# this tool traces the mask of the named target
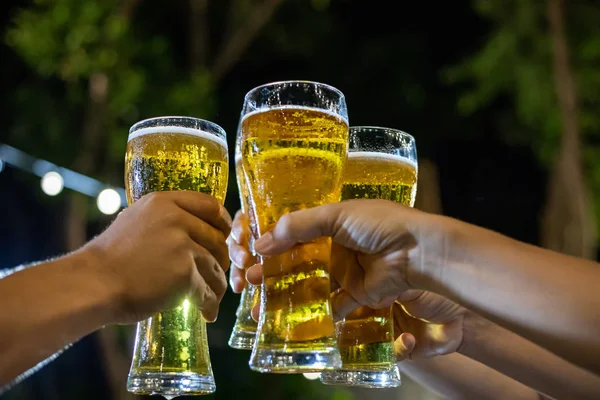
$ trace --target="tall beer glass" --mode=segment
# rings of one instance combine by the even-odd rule
[[[417,165],[416,146],[414,138],[408,134],[394,129],[374,127],[351,127],[349,155],[343,179],[342,200],[365,198],[391,200],[407,206],[414,206],[417,186]],[[361,307],[336,324],[336,332],[343,365],[341,369],[334,371],[326,371],[321,374],[321,382],[328,384],[336,384],[377,388],[394,387],[401,385],[400,374],[395,360],[394,349],[394,325],[391,307],[376,310],[365,307]]]
[[[254,345],[257,327],[256,321],[252,318],[251,313],[252,309],[259,303],[261,294],[261,287],[246,283],[246,286],[242,292],[239,305],[236,314],[236,321],[229,340],[229,346],[233,348],[245,350],[251,350]],[[250,207],[251,202],[247,179],[243,170],[241,148],[241,137],[240,126],[236,137],[235,150],[235,166],[237,182],[240,195],[240,200],[242,212],[249,218],[250,224],[249,247],[254,257],[257,258],[253,248],[253,243],[257,234],[256,219],[253,212]]]
[[[339,201],[342,173],[347,159],[348,143],[348,115],[344,96],[339,90],[327,85],[305,81],[288,81],[268,84],[253,89],[245,97],[241,123],[243,168],[248,179],[253,210],[256,216],[259,237],[268,232],[283,215],[293,211]],[[329,296],[330,291],[329,264],[331,241],[327,238],[320,238],[311,242],[299,245],[279,256],[261,257],[263,268],[263,289],[257,335],[250,361],[251,369],[262,372],[283,373],[314,372],[341,367],[341,361],[335,338],[335,330]]]
[[[157,191],[190,190],[202,192],[213,196],[223,203],[227,191],[228,171],[228,152],[225,132],[220,126],[208,121],[187,117],[166,117],[146,120],[137,123],[130,129],[125,160],[125,181],[128,203],[131,204],[147,193]],[[205,322],[199,309],[187,299],[182,299],[181,304],[174,309],[163,312],[138,323],[133,359],[127,383],[127,390],[137,394],[158,394],[168,398],[183,395],[200,395],[213,393],[216,389],[210,361]]]

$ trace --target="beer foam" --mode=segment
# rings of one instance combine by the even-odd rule
[[[364,151],[350,151],[348,154],[348,158],[352,158],[377,159],[386,160],[408,164],[412,166],[416,170],[418,167],[416,162],[411,160],[406,157],[394,154],[378,152]]]
[[[312,107],[291,105],[282,105],[273,107],[266,106],[262,107],[243,116],[242,121],[250,116],[265,112],[281,110],[289,109],[310,111],[323,113],[333,117],[338,118],[345,122],[348,126],[349,123],[347,118],[341,115],[330,110],[325,109],[316,107]]]
[[[138,137],[151,134],[164,133],[162,134],[174,133],[185,134],[202,138],[218,143],[226,149],[228,148],[227,141],[224,139],[211,133],[203,131],[198,129],[186,127],[170,126],[162,126],[160,127],[151,127],[139,129],[134,132],[129,134],[128,142]]]

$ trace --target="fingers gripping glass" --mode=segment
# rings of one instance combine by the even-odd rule
[[[288,81],[268,84],[251,90],[245,97],[241,122],[241,143],[243,168],[248,181],[251,201],[250,207],[255,213],[259,237],[271,229],[284,214],[297,210],[339,201],[342,173],[347,158],[348,144],[348,117],[344,95],[338,90],[328,85],[304,81]],[[314,372],[341,367],[341,362],[335,339],[335,331],[329,297],[330,285],[329,272],[330,240],[323,238],[296,247],[280,256],[262,257],[263,279],[260,315],[256,339],[250,361],[251,369],[262,372],[285,373]]]
[[[257,327],[257,322],[251,317],[251,312],[254,307],[259,304],[261,295],[261,287],[247,283],[241,294],[240,301],[236,314],[236,321],[229,340],[229,346],[233,348],[245,350],[251,350],[254,345]],[[249,218],[250,224],[249,246],[256,260],[256,258],[253,248],[253,242],[255,238],[257,229],[254,214],[250,207],[251,203],[248,185],[242,164],[240,124],[237,132],[235,148],[235,168],[242,212]]]
[[[125,181],[128,203],[132,204],[145,194],[156,191],[189,190],[202,192],[213,196],[223,203],[227,191],[228,169],[228,155],[225,131],[213,122],[187,117],[161,117],[138,122],[130,129],[125,158]],[[213,393],[216,389],[208,349],[205,321],[197,307],[186,298],[179,307],[158,314],[138,323],[132,364],[127,383],[127,390],[137,394],[158,394],[168,398],[184,395],[201,395]]]
[[[417,185],[417,161],[415,139],[408,134],[394,129],[375,127],[351,127],[349,156],[344,174],[342,192],[342,200],[358,199],[382,199],[394,201],[412,207],[415,201]],[[326,371],[321,374],[321,382],[328,384],[359,386],[376,388],[393,387],[401,385],[400,374],[395,360],[394,347],[394,325],[391,307],[376,310],[365,307],[361,307],[336,324],[336,332],[343,365],[341,369],[333,371]]]

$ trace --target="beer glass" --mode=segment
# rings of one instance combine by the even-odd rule
[[[164,117],[145,120],[137,123],[130,128],[125,160],[125,181],[128,203],[131,204],[147,193],[157,191],[190,190],[202,192],[214,196],[223,204],[227,189],[228,173],[228,152],[225,132],[221,127],[209,121],[188,117]],[[165,311],[138,323],[132,363],[127,383],[127,390],[137,394],[157,394],[169,398],[182,395],[201,395],[213,393],[216,389],[209,354],[206,331],[206,324],[199,309],[187,299],[182,299],[181,305],[171,310]]]
[[[259,303],[261,294],[261,288],[246,282],[246,286],[242,292],[239,305],[236,314],[236,321],[229,340],[229,346],[236,349],[249,350],[253,348],[256,334],[257,324],[251,316],[252,309]],[[240,200],[242,212],[247,216],[250,222],[249,248],[256,260],[256,255],[252,246],[256,236],[256,220],[253,212],[250,208],[251,200],[248,185],[242,163],[240,126],[237,133],[235,147],[235,166],[237,182],[240,195]]]
[[[241,124],[243,168],[248,180],[252,205],[257,221],[259,237],[268,232],[283,215],[293,211],[339,201],[342,173],[347,159],[348,143],[348,115],[344,96],[339,90],[327,85],[306,81],[287,81],[267,84],[253,89],[245,96]],[[281,373],[315,372],[341,367],[341,361],[335,338],[335,329],[329,297],[330,289],[329,266],[331,243],[329,238],[320,238],[311,242],[298,245],[281,255],[261,258],[263,266],[263,280],[259,319],[256,339],[249,363],[251,369],[262,372]]]
[[[407,206],[414,206],[417,186],[417,161],[415,139],[410,135],[398,130],[376,127],[351,127],[349,138],[350,143],[348,161],[344,173],[342,191],[342,200],[357,199],[384,199],[394,201]],[[365,307],[361,307],[336,324],[336,334],[343,364],[341,369],[333,371],[324,371],[321,375],[322,383],[377,388],[394,387],[401,385],[400,374],[395,360],[394,349],[394,325],[391,307],[376,310]]]

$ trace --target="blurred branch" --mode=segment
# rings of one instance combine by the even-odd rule
[[[283,2],[283,0],[263,0],[260,4],[255,7],[251,14],[245,21],[231,36],[220,52],[216,57],[212,69],[213,76],[215,81],[219,81],[224,75],[226,75],[247,49],[262,29],[272,17],[277,9]]]
[[[206,65],[208,57],[209,48],[207,16],[207,12],[208,0],[190,0],[190,24],[189,28],[190,44],[190,61],[193,68],[200,66]]]
[[[127,0],[123,6],[121,10],[121,16],[126,19],[131,19],[133,13],[137,7],[141,2],[141,0]]]
[[[437,167],[433,161],[426,159],[422,160],[419,160],[418,177],[418,187],[415,205],[415,208],[429,213],[442,214],[442,210],[440,188],[439,176]]]
[[[564,145],[568,147],[570,154],[574,157],[577,164],[581,162],[580,146],[581,140],[581,136],[578,121],[578,112],[577,97],[574,79],[574,73],[570,61],[570,56],[565,32],[564,11],[564,0],[548,0],[548,18],[552,40],[554,77],[558,102],[562,121],[563,139]]]
[[[554,80],[562,126],[560,150],[550,180],[547,203],[545,208],[542,228],[542,243],[545,247],[571,255],[595,260],[597,254],[597,237],[595,217],[583,173],[583,161],[581,155],[581,134],[579,124],[579,113],[573,72],[565,30],[565,13],[563,0],[547,0],[547,15],[552,43]]]

